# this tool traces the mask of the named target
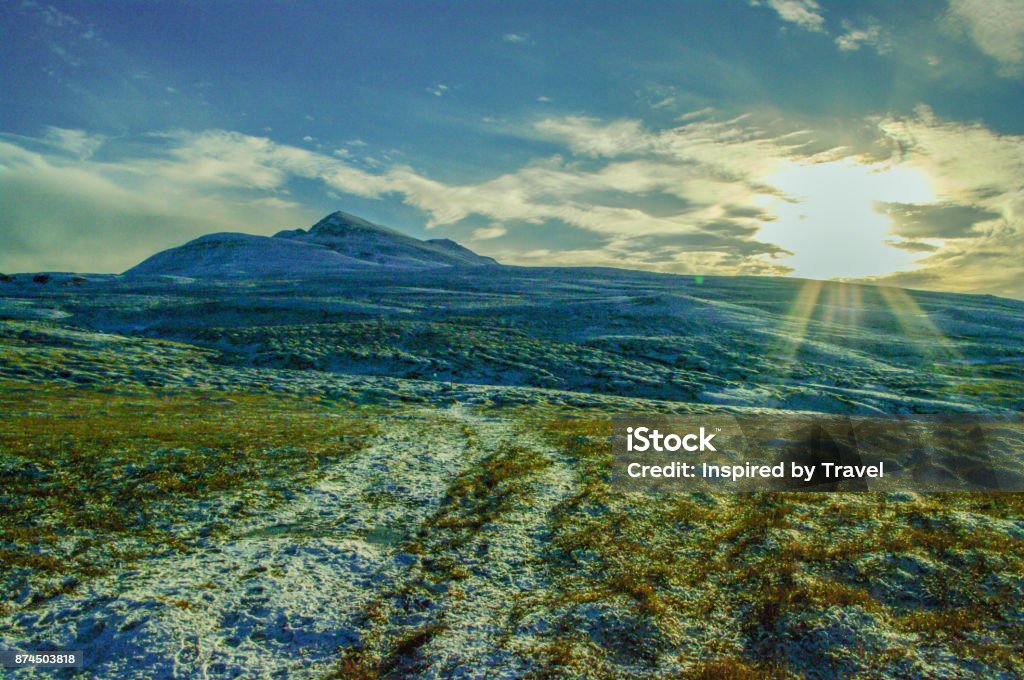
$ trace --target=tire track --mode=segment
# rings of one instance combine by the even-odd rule
[[[417,573],[419,558],[401,551],[402,540],[435,512],[453,480],[488,452],[495,430],[504,429],[456,408],[445,410],[417,410],[379,422],[380,436],[367,448],[325,470],[317,483],[297,493],[293,500],[229,532],[227,537],[210,538],[201,550],[147,560],[132,571],[95,581],[74,594],[57,597],[7,623],[3,643],[25,647],[46,644],[84,651],[86,673],[112,677],[271,677],[283,674],[302,677],[320,674],[339,658],[339,650],[357,644],[362,635],[357,626],[363,608],[383,591],[399,589]]]

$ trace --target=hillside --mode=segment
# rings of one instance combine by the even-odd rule
[[[1021,675],[1024,509],[1014,493],[638,494],[611,485],[610,417],[617,414],[950,414],[997,419],[989,433],[1005,460],[1004,474],[1024,478],[1020,413],[1024,403],[1024,303],[1005,299],[789,279],[675,276],[606,269],[463,267],[414,268],[367,265],[328,274],[261,277],[16,275],[0,283],[0,476],[4,483],[0,548],[0,645],[51,643],[83,651],[92,673],[121,677],[287,675],[306,677],[635,677],[1017,677]],[[273,237],[287,249],[326,248],[297,238]]]
[[[212,371],[301,371],[300,376],[411,379],[442,385],[465,384],[700,404],[849,413],[927,413],[1016,411],[1024,404],[1019,382],[1024,363],[1024,303],[1005,299],[787,279],[707,277],[699,285],[694,278],[618,270],[496,267],[396,269],[365,266],[345,273],[311,278],[284,274],[272,280],[190,282],[138,276],[37,284],[26,274],[0,286],[0,315],[13,319],[61,319],[62,326],[92,332],[177,341],[210,352]],[[59,369],[86,382],[112,381],[118,372],[96,372],[63,365]],[[171,385],[180,379],[172,366],[151,379]],[[40,377],[55,377],[58,366],[39,366]],[[285,240],[286,247],[305,248],[305,244]]]
[[[128,276],[157,276],[162,275],[209,278],[321,276],[369,268],[390,269],[428,269],[438,267],[497,265],[493,259],[480,256],[452,241],[444,239],[420,240],[339,211],[325,217],[307,230],[299,229],[283,231],[269,237],[238,233],[220,233],[203,236],[178,247],[157,253],[124,273]]]

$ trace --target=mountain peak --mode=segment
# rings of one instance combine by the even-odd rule
[[[371,232],[384,233],[392,235],[400,235],[400,233],[390,228],[375,224],[357,216],[341,211],[336,211],[321,219],[309,229],[308,234],[324,236],[341,236],[350,234],[354,232]]]
[[[421,240],[391,228],[379,225],[342,211],[336,211],[321,219],[307,231],[300,229],[279,232],[274,238],[288,239],[317,244],[354,259],[383,266],[420,268],[442,266],[476,266],[497,264],[493,259],[481,256],[451,240],[441,239]]]
[[[281,231],[271,237],[237,233],[209,234],[178,247],[154,255],[127,272],[139,275],[229,276],[305,276],[336,272],[380,269],[407,270],[467,266],[497,265],[497,261],[477,254],[447,238],[424,241],[338,210],[326,216],[308,230],[296,229]]]

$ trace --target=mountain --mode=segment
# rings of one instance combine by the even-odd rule
[[[352,215],[339,211],[327,216],[308,229],[283,230],[271,237],[232,232],[209,234],[177,247],[157,253],[124,273],[139,276],[169,275],[206,278],[321,275],[351,271],[391,269],[412,270],[437,268],[497,265],[496,260],[479,255],[449,239],[420,240]]]
[[[216,233],[203,236],[178,247],[157,253],[126,272],[125,275],[170,275],[194,277],[276,276],[294,274],[327,274],[333,272],[373,267],[373,264],[340,254],[321,245],[240,233]]]
[[[329,215],[318,222],[307,231],[300,229],[279,232],[274,238],[319,245],[362,262],[406,268],[428,268],[440,266],[477,266],[498,264],[493,259],[481,256],[448,239],[433,239],[424,241],[410,237],[387,227],[377,225],[358,217],[339,211]]]

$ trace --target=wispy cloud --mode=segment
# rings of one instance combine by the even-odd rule
[[[472,233],[472,238],[477,241],[483,241],[495,239],[504,236],[509,232],[507,230],[503,225],[496,224],[489,227],[477,228]]]
[[[443,96],[450,90],[449,86],[443,83],[438,83],[427,88],[427,91],[437,97]]]
[[[757,7],[761,6],[770,8],[776,12],[781,20],[795,25],[806,30],[822,33],[825,29],[825,20],[818,3],[814,0],[750,0],[751,6]]]
[[[46,5],[35,2],[32,0],[24,0],[21,4],[21,9],[34,12],[49,26],[56,28],[60,28],[77,27],[81,25],[80,21],[74,17],[59,10],[51,5]]]
[[[94,24],[83,21],[49,4],[28,0],[23,0],[17,8],[20,13],[34,20],[38,28],[37,38],[47,45],[52,60],[42,68],[50,77],[59,78],[65,69],[73,70],[82,66],[84,60],[83,53],[89,52],[93,47],[105,44]]]
[[[82,159],[88,158],[104,144],[105,137],[101,135],[91,135],[81,130],[67,129],[50,126],[46,130],[45,135],[42,140],[43,143],[75,155]]]
[[[912,240],[919,239],[959,239],[976,237],[983,233],[977,228],[983,228],[984,223],[1001,218],[1000,214],[975,205],[969,205],[948,202],[933,204],[889,203],[878,206],[892,221],[892,233],[900,238]]]
[[[981,125],[944,121],[922,107],[914,116],[876,118],[873,139],[837,147],[833,135],[822,130],[785,128],[754,116],[723,119],[709,111],[665,129],[652,129],[634,119],[606,120],[577,116],[549,117],[522,127],[518,134],[559,146],[561,151],[500,175],[464,183],[444,182],[403,164],[385,164],[371,172],[349,159],[230,131],[164,132],[132,145],[54,128],[38,139],[0,138],[0,234],[13,246],[0,255],[0,269],[61,268],[123,269],[155,250],[213,230],[264,231],[309,223],[316,217],[290,196],[293,181],[317,181],[330,192],[373,199],[394,197],[424,214],[427,226],[475,242],[485,252],[511,263],[616,265],[664,271],[733,274],[786,274],[823,248],[846,261],[882,254],[893,245],[892,263],[905,262],[904,271],[881,272],[886,282],[1024,296],[1024,138],[996,133]],[[818,276],[843,275],[834,260]]]
[[[664,158],[614,158],[594,169],[585,169],[559,156],[538,160],[510,173],[471,184],[447,184],[398,164],[375,174],[358,168],[344,159],[225,130],[199,133],[169,132],[149,137],[163,146],[158,153],[139,156],[108,150],[105,161],[69,157],[64,148],[41,153],[7,141],[0,145],[0,188],[10,209],[0,218],[0,231],[27,244],[17,253],[5,253],[2,267],[24,269],[33,261],[53,267],[78,268],[75,263],[89,261],[93,267],[123,269],[151,251],[208,231],[301,223],[302,212],[280,197],[293,179],[313,179],[338,192],[370,198],[393,194],[426,214],[428,227],[454,227],[472,219],[488,220],[473,235],[479,242],[542,230],[559,251],[552,263],[582,262],[586,249],[559,248],[559,230],[579,230],[595,235],[590,241],[606,251],[589,259],[593,264],[610,260],[677,272],[702,262],[701,271],[724,265],[723,272],[765,271],[763,256],[782,251],[768,244],[752,244],[758,212],[754,206],[732,205],[733,198],[742,202],[750,191],[733,187],[726,178],[708,179],[711,170]],[[646,209],[627,197],[633,194],[661,195],[671,208],[668,212]],[[57,248],[36,234],[66,233],[76,227],[75,249]],[[582,124],[584,134],[606,135],[597,122],[567,121],[540,127],[567,129]],[[112,255],[102,244],[111,240],[135,244]],[[649,147],[651,133],[626,123],[640,138],[633,143]],[[651,251],[640,238],[662,238]],[[63,194],[59,212],[50,196]],[[787,268],[776,263],[770,270],[782,274]],[[604,145],[618,157],[620,150]]]
[[[121,271],[156,251],[210,231],[271,229],[307,223],[315,215],[287,200],[273,201],[274,191],[284,180],[285,175],[242,159],[242,153],[227,154],[231,161],[186,151],[157,158],[120,155],[116,160],[101,161],[76,152],[79,135],[51,132],[31,151],[23,140],[0,139],[0,229],[0,269],[7,271],[46,270]],[[158,138],[175,143],[183,138],[170,136]],[[66,142],[56,147],[49,142],[62,140]]]
[[[842,25],[844,32],[835,38],[835,44],[842,51],[856,51],[864,47],[871,47],[881,54],[891,51],[892,47],[884,35],[881,27],[877,22],[873,21],[861,26],[856,25],[848,20],[843,20]]]
[[[910,238],[924,238],[937,247],[912,270],[883,277],[888,281],[902,285],[997,293],[1024,298],[1024,136],[999,134],[980,124],[942,120],[921,106],[915,116],[901,118],[887,117],[879,120],[879,128],[893,149],[893,155],[903,166],[919,169],[930,177],[937,198],[931,206],[901,205],[884,207],[893,217],[895,234]]]
[[[505,33],[502,37],[503,41],[511,43],[515,43],[519,44],[528,42],[529,36],[523,33],[518,33],[511,32]]]
[[[949,0],[948,22],[952,27],[965,33],[981,51],[999,62],[1002,75],[1010,77],[1018,77],[1024,74],[1024,4],[1017,0]]]

